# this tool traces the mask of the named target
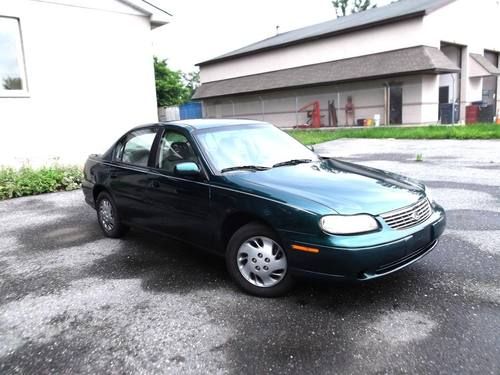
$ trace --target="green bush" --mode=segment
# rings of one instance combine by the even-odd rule
[[[11,168],[0,168],[0,200],[18,197],[58,191],[68,191],[80,188],[83,176],[81,168],[75,167],[52,166],[38,169],[34,169],[30,167],[24,167],[18,170]]]

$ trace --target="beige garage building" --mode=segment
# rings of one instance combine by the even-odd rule
[[[199,64],[202,84],[195,94],[195,99],[203,100],[204,116],[213,118],[242,117],[268,121],[282,127],[290,127],[308,122],[308,110],[300,110],[309,103],[319,103],[324,126],[334,125],[333,109],[339,125],[352,124],[353,120],[373,118],[379,114],[382,124],[415,124],[445,122],[464,122],[467,104],[482,102],[482,120],[491,121],[500,108],[498,94],[500,67],[500,39],[498,29],[500,6],[497,0],[483,0],[480,5],[475,0],[402,0],[389,5],[277,35]]]

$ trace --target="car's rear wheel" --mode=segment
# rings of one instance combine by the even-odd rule
[[[244,226],[234,233],[228,244],[226,254],[226,263],[229,273],[238,285],[245,291],[256,296],[267,297],[276,297],[287,293],[293,287],[293,281],[288,268],[287,255],[280,243],[277,235],[268,227],[258,223],[251,223]]]
[[[98,196],[96,202],[96,206],[98,222],[105,236],[112,238],[119,238],[123,236],[128,229],[120,220],[116,206],[112,198],[109,193],[105,192],[101,192]]]

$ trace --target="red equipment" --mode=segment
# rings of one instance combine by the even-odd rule
[[[471,105],[466,107],[466,124],[474,124],[478,122],[479,120],[480,111],[480,107],[477,105]]]
[[[320,101],[315,101],[308,104],[301,108],[298,112],[307,112],[307,118],[308,116],[307,124],[295,126],[298,128],[319,128],[322,126],[321,122],[321,118]]]

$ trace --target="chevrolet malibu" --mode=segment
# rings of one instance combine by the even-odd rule
[[[365,281],[381,277],[400,270],[425,256],[435,247],[446,223],[445,212],[431,197],[423,184],[400,175],[329,158],[322,158],[279,129],[267,123],[247,120],[187,120],[136,127],[125,134],[104,155],[91,155],[85,164],[83,190],[86,202],[96,209],[98,222],[105,236],[116,238],[123,236],[130,227],[137,227],[178,239],[225,257],[228,272],[239,287],[251,294],[268,297],[281,295],[290,290],[297,276]]]

